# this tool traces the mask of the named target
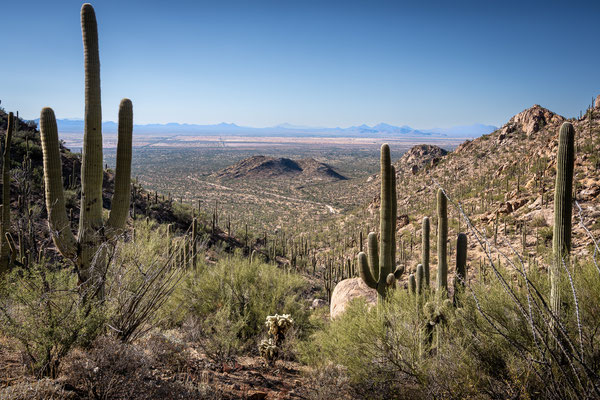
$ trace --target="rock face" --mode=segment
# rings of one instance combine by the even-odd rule
[[[345,310],[350,301],[357,298],[362,298],[370,305],[375,305],[377,302],[377,291],[368,287],[362,280],[361,278],[351,278],[340,281],[335,287],[331,296],[330,315],[331,319],[334,319],[340,316]]]
[[[536,104],[532,107],[521,112],[511,118],[507,124],[500,128],[499,141],[503,140],[508,134],[518,131],[522,131],[528,136],[529,136],[537,132],[545,126],[550,124],[552,125],[556,125],[565,121],[564,117],[554,113],[547,109]]]
[[[442,158],[448,154],[448,151],[434,145],[421,144],[414,146],[401,157],[395,164],[397,173],[408,173],[415,174],[424,167],[428,165],[436,165]]]
[[[299,178],[305,180],[345,180],[346,178],[334,170],[328,165],[317,161],[311,158],[297,160],[293,160],[286,158],[278,158],[259,155],[247,158],[214,174],[217,178],[229,179],[250,178],[274,178],[278,177]]]
[[[598,95],[595,101],[595,107],[596,109],[600,109],[600,95]]]

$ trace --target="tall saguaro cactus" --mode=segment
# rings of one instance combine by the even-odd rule
[[[560,319],[560,272],[562,268],[562,262],[569,255],[571,248],[572,193],[574,162],[574,138],[575,134],[574,129],[571,123],[566,122],[560,127],[556,169],[556,177],[554,201],[553,257],[553,263],[550,271],[551,285],[551,308],[556,317]]]
[[[422,256],[421,263],[423,267],[424,271],[424,275],[425,285],[428,286],[430,285],[430,270],[429,266],[430,256],[430,222],[429,217],[424,217],[422,223]]]
[[[381,179],[380,233],[381,244],[378,246],[377,235],[373,232],[369,233],[368,238],[368,256],[363,252],[359,252],[358,259],[359,273],[364,282],[368,286],[377,290],[379,298],[384,298],[386,294],[388,284],[387,283],[388,275],[393,274],[396,279],[401,275],[402,270],[398,269],[394,270],[395,258],[395,238],[396,215],[395,217],[397,199],[395,195],[395,173],[391,163],[390,150],[388,144],[383,144],[381,148],[381,171],[380,175]]]
[[[442,189],[439,188],[437,194],[438,231],[437,254],[438,260],[437,283],[437,291],[442,294],[442,290],[447,292],[447,274],[448,270],[447,253],[448,222],[447,215],[447,200]]]
[[[80,282],[86,282],[90,277],[90,269],[100,272],[97,265],[92,265],[93,259],[103,263],[104,256],[96,257],[102,242],[116,235],[124,227],[130,203],[130,177],[133,117],[132,104],[129,99],[124,99],[120,102],[115,188],[110,215],[105,224],[102,219],[102,191],[103,169],[101,121],[100,76],[97,24],[93,7],[89,4],[83,4],[81,11],[81,21],[84,51],[85,81],[85,121],[81,176],[82,192],[78,237],[73,236],[66,212],[63,189],[62,171],[56,119],[52,108],[41,109],[40,127],[44,164],[45,191],[49,223],[54,243],[64,257],[72,260],[77,266]]]
[[[13,113],[11,111],[8,116],[8,123],[5,138],[2,169],[2,211],[1,216],[2,220],[0,226],[0,273],[6,272],[9,268],[10,260],[10,244],[6,235],[10,230],[10,151],[13,131],[15,122]]]

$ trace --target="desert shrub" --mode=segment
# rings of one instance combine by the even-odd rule
[[[534,217],[531,223],[531,226],[534,227],[540,228],[543,227],[547,227],[548,225],[545,219],[542,215],[537,215],[539,216]]]
[[[184,274],[184,270],[175,264],[173,256],[168,254],[169,245],[164,226],[159,228],[154,222],[139,222],[135,224],[136,234],[136,241],[120,241],[112,256],[112,261],[107,273],[107,305],[108,325],[117,337],[123,341],[132,341],[140,337],[159,323],[159,309],[167,300]],[[177,247],[173,244],[173,250],[177,251]]]
[[[541,227],[538,231],[540,238],[545,245],[547,245],[551,244],[553,236],[553,228],[551,227],[545,226],[547,227]]]
[[[34,265],[28,269],[15,268],[12,272],[4,277],[0,287],[0,332],[18,341],[25,356],[25,362],[35,375],[55,377],[61,362],[71,349],[77,346],[87,346],[97,337],[104,325],[104,314],[99,302],[92,299],[84,300],[77,288],[77,278],[70,269],[64,268],[53,270],[44,263]]]
[[[75,209],[78,205],[79,200],[79,196],[76,190],[68,189],[64,191],[65,203],[65,205],[67,209]]]
[[[347,375],[348,383],[357,396],[372,398],[396,398],[398,392],[402,392],[407,385],[413,385],[426,379],[419,360],[420,343],[419,338],[421,325],[417,317],[414,299],[405,290],[396,290],[388,303],[381,307],[369,307],[360,299],[354,301],[347,307],[343,316],[326,326],[324,330],[316,332],[300,347],[301,359],[319,370],[328,367],[330,363],[341,366]]]
[[[196,270],[189,270],[187,275],[177,289],[170,303],[163,311],[168,317],[171,325],[181,325],[186,321],[191,319],[195,328],[203,336],[205,341],[213,340],[215,348],[227,354],[237,347],[237,351],[256,350],[259,338],[264,331],[264,319],[266,315],[277,313],[291,314],[300,330],[307,325],[308,313],[300,296],[306,285],[302,277],[293,273],[286,272],[273,265],[256,262],[250,264],[248,258],[232,257],[221,260],[213,265],[200,264]]]
[[[243,343],[239,334],[243,327],[243,321],[239,320],[233,321],[229,319],[229,310],[225,308],[220,308],[214,313],[209,315],[203,320],[195,316],[189,316],[183,325],[183,329],[187,340],[198,345],[204,354],[215,364],[220,365],[233,361],[241,352]]]
[[[145,353],[150,355],[152,360],[153,364],[163,366],[175,372],[182,372],[190,369],[190,363],[189,354],[186,349],[184,343],[164,333],[154,332],[144,336],[144,338],[136,343],[143,347]]]
[[[460,298],[461,308],[445,307],[443,323],[436,323],[431,340],[427,340],[427,324],[432,321],[433,309],[440,306],[439,300],[422,301],[423,307],[416,306],[415,299],[404,290],[396,290],[384,304],[370,309],[363,302],[357,301],[351,304],[343,316],[316,333],[301,346],[302,360],[320,370],[331,363],[343,367],[350,386],[357,396],[372,398],[517,398],[592,398],[597,396],[600,371],[600,357],[597,352],[600,318],[597,305],[600,300],[600,273],[592,262],[566,267],[561,282],[563,313],[560,322],[561,333],[552,334],[551,314],[548,309],[550,288],[547,274],[534,269],[527,271],[527,284],[521,274],[513,281],[508,278],[515,272],[508,267],[497,270],[500,275],[487,283],[477,282],[470,284]]]
[[[67,382],[83,391],[90,398],[99,399],[122,398],[133,398],[134,393],[141,397],[147,391],[145,379],[149,376],[148,359],[140,350],[133,346],[109,337],[101,337],[94,344],[92,348],[85,352],[81,351],[75,352],[63,369]]]

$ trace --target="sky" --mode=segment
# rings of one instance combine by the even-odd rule
[[[145,1],[103,0],[93,3],[99,26],[103,120],[116,120],[120,98],[127,97],[133,100],[135,124],[172,122],[206,124],[228,122],[246,126],[263,127],[285,123],[329,127],[384,123],[422,129],[480,123],[501,126],[513,115],[537,103],[567,117],[578,115],[600,91],[598,33],[600,1],[409,1],[246,0],[242,1]],[[58,118],[82,118],[84,109],[84,83],[79,1],[3,1],[0,34],[3,43],[0,60],[0,105],[28,119],[38,118],[41,107],[52,106]]]

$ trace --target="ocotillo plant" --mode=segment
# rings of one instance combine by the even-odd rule
[[[448,269],[447,256],[448,218],[447,220],[447,200],[442,189],[440,188],[437,193],[437,203],[438,225],[438,233],[437,254],[438,260],[437,283],[437,289],[440,294],[444,291],[447,292],[447,273]]]
[[[574,129],[571,123],[566,122],[560,127],[559,138],[559,142],[556,167],[556,179],[554,201],[553,257],[553,261],[550,272],[551,288],[550,300],[552,310],[556,317],[560,319],[560,272],[562,268],[562,262],[569,255],[571,248],[572,193],[574,162]]]
[[[7,271],[9,267],[11,257],[10,244],[6,236],[10,229],[10,150],[14,125],[14,116],[11,111],[8,116],[8,123],[5,138],[5,143],[3,156],[2,175],[3,182],[2,193],[2,221],[0,225],[0,273]]]
[[[359,273],[364,282],[368,286],[377,290],[378,294],[378,298],[384,298],[387,290],[387,283],[388,275],[393,273],[396,279],[401,275],[402,271],[399,269],[393,270],[393,259],[395,252],[394,236],[396,223],[393,210],[397,207],[392,204],[396,202],[395,191],[393,187],[395,180],[394,171],[391,164],[390,150],[388,144],[383,144],[381,148],[381,174],[380,172],[381,184],[380,228],[381,244],[379,247],[375,232],[368,233],[368,257],[364,252],[360,252],[358,256]]]
[[[424,217],[422,223],[422,254],[421,263],[423,267],[424,273],[425,285],[428,286],[430,285],[430,270],[429,266],[430,254],[430,222],[429,217]]]
[[[98,44],[97,23],[93,7],[89,4],[83,4],[81,11],[81,19],[84,50],[85,82],[85,105],[84,138],[82,157],[81,182],[82,188],[78,238],[73,235],[66,213],[63,186],[61,162],[56,121],[52,108],[42,108],[40,126],[44,165],[45,192],[49,223],[54,243],[64,257],[70,259],[76,264],[80,282],[89,280],[93,259],[104,262],[104,257],[95,257],[101,244],[121,231],[125,224],[130,202],[130,190],[131,150],[133,119],[132,114],[132,102],[128,99],[122,99],[119,109],[118,141],[115,180],[115,186],[110,215],[105,225],[102,219],[102,192],[103,170],[101,122],[100,71]],[[93,268],[99,275],[102,268]]]

